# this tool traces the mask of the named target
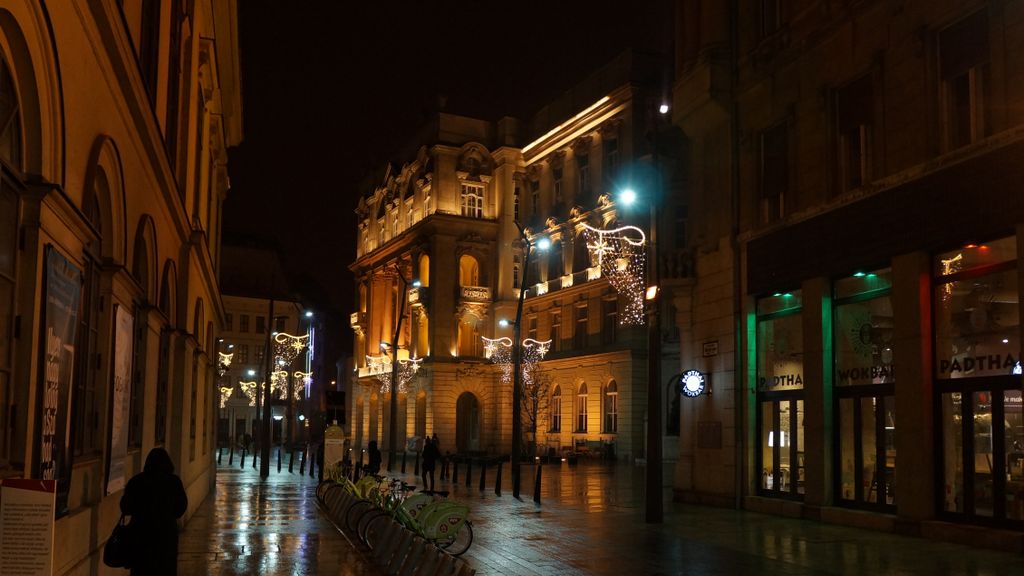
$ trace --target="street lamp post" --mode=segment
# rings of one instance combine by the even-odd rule
[[[513,221],[518,229],[521,241],[524,246],[524,262],[516,313],[513,329],[512,359],[513,369],[512,439],[511,448],[511,472],[514,498],[519,498],[521,481],[520,466],[522,426],[521,419],[522,387],[522,353],[521,320],[525,294],[528,288],[529,266],[532,245],[524,229],[518,221]],[[544,237],[538,244],[538,248],[545,250],[549,241]]]
[[[261,438],[261,451],[260,476],[264,478],[268,477],[270,472],[271,416],[271,377],[273,350],[271,343],[271,331],[268,325],[265,329],[265,346],[264,350],[265,378],[263,390],[263,412]],[[274,315],[274,299],[270,298],[269,302],[268,317],[272,326]]]

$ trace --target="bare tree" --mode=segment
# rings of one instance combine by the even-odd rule
[[[524,443],[530,456],[536,456],[536,435],[543,419],[547,416],[550,402],[551,385],[553,378],[549,371],[543,368],[539,362],[528,362],[523,364],[523,386],[521,400],[523,424]]]

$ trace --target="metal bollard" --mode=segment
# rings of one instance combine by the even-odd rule
[[[280,473],[282,468],[281,460],[281,456],[282,450],[279,446],[279,450],[277,452],[277,472]]]
[[[306,459],[308,450],[308,444],[301,453],[300,460],[300,476],[305,476]]]
[[[471,486],[472,458],[467,458],[466,480],[465,484],[467,487]]]
[[[289,461],[288,470],[290,474],[293,473],[294,469],[293,464],[294,466],[294,450],[290,450],[289,453]]]
[[[541,501],[540,490],[541,492],[542,465],[539,461],[537,464],[536,476],[535,478],[534,499],[533,497],[534,502],[539,504]]]
[[[495,495],[500,497],[501,495],[502,470],[503,466],[503,460],[499,460],[498,464],[497,475],[495,485]]]
[[[232,443],[230,447],[229,456],[229,466],[233,466],[234,447],[234,443]]]
[[[453,471],[451,481],[454,485],[458,483],[458,459],[453,458],[452,462],[453,466]]]
[[[255,470],[257,467],[257,460],[255,450],[252,455],[252,468]]]
[[[217,464],[220,465],[222,461],[222,447],[218,446],[217,455]]]
[[[482,492],[485,490],[487,463],[485,459],[482,463],[480,475],[479,486],[479,491]]]
[[[247,454],[247,450],[243,449],[243,451],[240,458],[240,466],[243,470],[245,466],[245,459]]]

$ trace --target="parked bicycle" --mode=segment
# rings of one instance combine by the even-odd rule
[[[447,499],[447,492],[435,492],[433,493],[421,493],[406,497],[390,512],[376,516],[367,523],[361,535],[363,541],[372,549],[383,537],[388,521],[396,521],[439,548],[454,556],[458,556],[466,552],[473,542],[473,532],[472,523],[468,518],[469,506]]]

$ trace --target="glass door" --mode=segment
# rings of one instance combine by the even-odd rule
[[[804,493],[804,448],[803,427],[804,413],[803,399],[789,397],[773,399],[763,399],[758,416],[758,428],[760,432],[759,453],[758,457],[761,464],[761,477],[759,483],[759,492],[766,494],[798,497]]]

